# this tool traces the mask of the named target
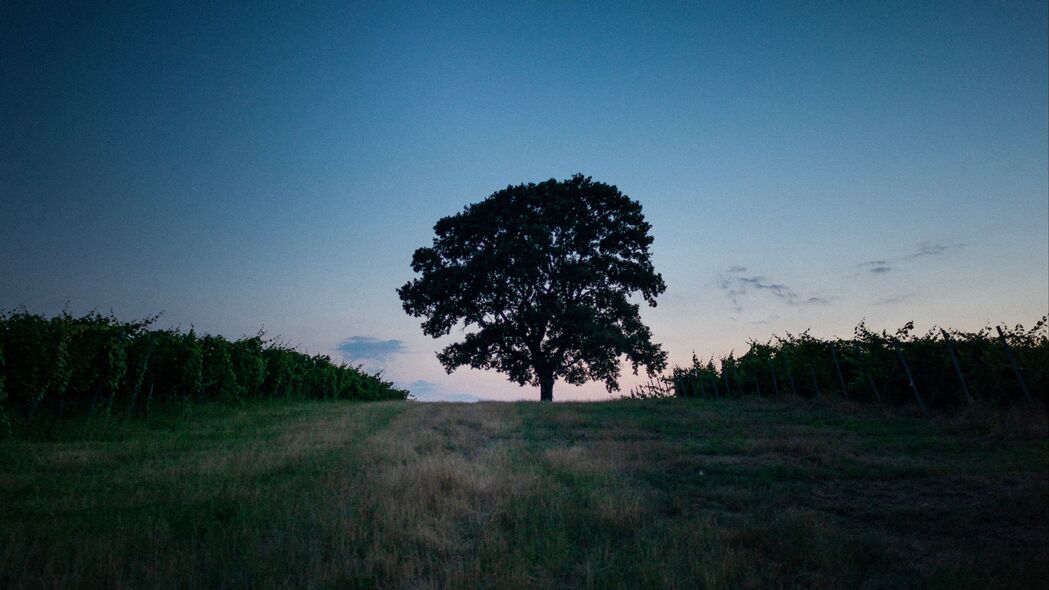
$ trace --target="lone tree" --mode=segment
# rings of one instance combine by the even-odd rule
[[[651,306],[667,286],[654,270],[649,249],[653,240],[639,204],[609,185],[578,174],[569,179],[511,186],[436,222],[433,245],[415,250],[411,268],[422,275],[397,289],[406,313],[426,319],[421,325],[425,334],[438,338],[460,323],[477,328],[436,355],[449,373],[461,366],[498,370],[520,385],[539,386],[542,401],[551,401],[554,382],[559,378],[573,385],[602,379],[609,391],[619,390],[620,355],[626,355],[636,375],[641,364],[651,376],[666,366],[666,353],[651,340],[651,330],[640,321],[639,304],[629,301],[634,293]]]

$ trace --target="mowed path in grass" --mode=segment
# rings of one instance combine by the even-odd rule
[[[0,441],[0,587],[227,588],[762,588],[1039,587],[1049,574],[1049,453],[1045,420],[986,410],[960,416],[928,418],[865,407],[777,401],[661,400],[579,404],[288,403],[196,408],[190,415],[159,415],[147,420],[70,422],[45,435]]]

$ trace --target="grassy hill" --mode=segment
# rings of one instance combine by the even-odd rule
[[[631,588],[1039,587],[1049,575],[1049,450],[1044,413],[1024,418],[1022,407],[1004,413],[984,407],[968,414],[930,418],[867,407],[756,400],[675,400],[578,404],[424,404],[409,402],[252,402],[236,410],[213,404],[137,420],[75,419],[0,441],[0,587],[46,587]]]

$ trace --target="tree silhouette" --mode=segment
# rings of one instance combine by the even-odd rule
[[[649,250],[652,240],[640,204],[609,185],[578,174],[569,179],[511,186],[436,222],[433,246],[420,248],[413,254],[412,269],[422,275],[397,289],[406,313],[424,319],[423,332],[435,338],[446,335],[462,321],[464,329],[476,327],[461,340],[448,346],[436,355],[448,373],[461,366],[502,371],[514,382],[540,387],[540,400],[552,401],[553,384],[559,378],[573,385],[602,379],[609,391],[619,390],[620,357],[626,355],[636,375],[642,365],[651,376],[666,366],[666,353],[651,340],[651,330],[640,321],[639,304],[630,302],[634,294],[654,308],[655,297],[666,290],[665,283],[653,267]]]

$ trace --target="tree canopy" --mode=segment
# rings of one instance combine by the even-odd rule
[[[642,323],[635,298],[655,307],[656,297],[667,289],[661,276],[654,270],[649,249],[653,240],[639,204],[612,186],[578,174],[567,180],[513,185],[436,222],[432,246],[415,250],[411,268],[421,275],[397,289],[406,313],[426,319],[421,324],[425,334],[441,338],[462,322],[465,338],[444,348],[437,357],[449,373],[460,366],[501,371],[513,382],[540,387],[541,400],[552,400],[552,387],[558,378],[574,385],[601,379],[609,391],[619,390],[620,357],[625,355],[636,375],[641,365],[652,375],[666,367],[666,353],[652,339],[650,329]]]

